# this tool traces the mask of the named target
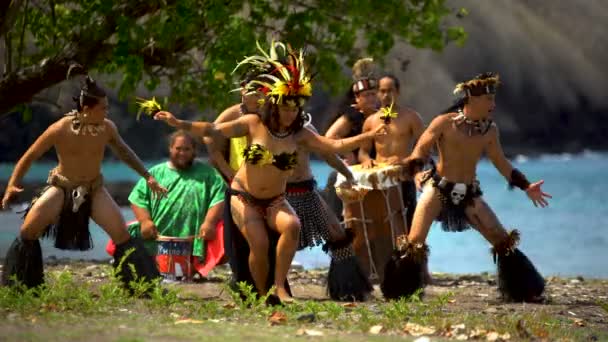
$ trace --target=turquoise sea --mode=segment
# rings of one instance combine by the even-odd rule
[[[486,199],[506,227],[519,229],[522,234],[521,248],[544,275],[582,276],[608,279],[608,183],[604,178],[608,170],[608,154],[591,152],[579,154],[546,155],[535,159],[518,156],[513,163],[526,174],[530,180],[545,179],[544,190],[554,196],[548,208],[536,208],[520,190],[509,191],[504,180],[490,163],[484,161],[479,164],[478,174]],[[428,242],[431,249],[430,269],[435,272],[464,273],[495,271],[488,244],[475,230],[461,233],[446,233],[436,223],[431,230]],[[104,249],[108,238],[99,227],[91,223],[96,248],[87,252],[65,252],[54,249],[49,241],[43,241],[43,252],[45,257],[52,256],[80,259],[107,259]],[[21,219],[17,213],[0,211],[0,255],[4,256],[8,247],[17,233]],[[109,161],[102,166],[106,181],[137,180],[137,175],[122,164]],[[297,253],[296,260],[307,268],[327,266],[329,258],[319,248]],[[44,180],[52,165],[48,163],[34,164],[24,181]],[[330,168],[323,163],[315,162],[313,168],[319,184],[324,186]],[[14,165],[10,164],[0,164],[0,182],[5,183]],[[133,220],[133,215],[128,208],[122,208],[126,220]],[[13,210],[18,210],[20,206],[16,205]]]

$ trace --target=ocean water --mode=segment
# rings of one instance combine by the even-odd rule
[[[505,227],[519,229],[522,234],[520,247],[535,264],[543,275],[582,276],[596,278],[608,278],[608,183],[604,178],[608,168],[608,154],[587,152],[577,155],[549,155],[534,159],[521,156],[515,158],[514,165],[519,168],[533,181],[541,179],[545,181],[544,190],[554,196],[548,208],[535,208],[521,190],[509,191],[505,181],[489,162],[482,161],[478,168],[478,174],[486,200],[494,210]],[[490,245],[474,230],[458,233],[443,232],[438,224],[433,224],[428,240],[431,251],[429,262],[431,271],[455,273],[494,272],[495,268],[489,251]],[[43,241],[43,253],[45,257],[52,256],[79,259],[108,259],[104,249],[108,238],[98,226],[93,223],[91,225],[95,248],[86,252],[68,252],[54,249],[50,241]],[[21,219],[17,213],[0,211],[0,253],[2,257],[17,233]],[[330,259],[318,248],[296,253],[295,260],[308,268],[327,266]],[[137,180],[138,176],[124,165],[117,163],[107,163],[102,166],[106,181]],[[44,180],[52,164],[34,164],[24,181]],[[330,169],[325,163],[313,162],[313,169],[320,186],[324,186]],[[0,164],[0,181],[5,183],[14,165]],[[122,208],[126,220],[133,220],[133,213],[127,208]],[[13,210],[19,210],[18,204]]]

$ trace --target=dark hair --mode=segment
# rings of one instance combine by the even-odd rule
[[[91,78],[87,75],[84,82],[79,95],[72,98],[76,102],[77,110],[81,112],[84,106],[93,106],[100,102],[104,98],[106,97],[106,92]]]
[[[439,114],[443,114],[457,111],[463,108],[465,104],[466,104],[468,99],[466,97],[462,97],[454,102],[451,106],[447,108]]]
[[[394,85],[395,85],[396,90],[399,91],[400,89],[400,82],[398,78],[395,75],[391,74],[385,74],[379,78],[379,81],[383,79],[384,78],[388,78],[392,80]]]
[[[183,130],[177,130],[169,136],[169,147],[173,146],[177,138],[182,137],[189,141],[195,150],[197,146],[197,142],[194,136],[187,131]]]
[[[270,131],[274,131],[279,125],[279,112],[278,105],[274,104],[269,100],[267,98],[264,104],[260,111],[260,116],[264,124]],[[296,118],[288,128],[289,133],[296,133],[302,129],[306,120],[306,115],[303,111],[302,107],[298,105],[298,114]],[[285,97],[282,101],[286,101]]]

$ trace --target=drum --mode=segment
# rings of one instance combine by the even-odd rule
[[[156,258],[159,270],[163,277],[170,280],[180,280],[187,281],[191,280],[194,273],[194,268],[192,262],[192,256],[194,236],[182,238],[163,236],[158,236],[157,239],[158,248]]]
[[[344,206],[344,219],[342,223],[345,228],[353,229],[354,235],[353,247],[363,269],[373,282],[379,282],[383,281],[384,266],[390,258],[398,236],[407,233],[406,212],[403,201],[401,182],[410,179],[406,172],[404,167],[397,165],[380,165],[370,169],[363,169],[359,164],[350,167],[357,184],[351,187],[346,186],[346,179],[340,174],[336,182],[336,192],[343,202]]]

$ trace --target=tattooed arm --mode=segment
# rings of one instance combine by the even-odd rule
[[[361,145],[365,140],[370,140],[379,134],[386,134],[386,125],[380,125],[377,129],[348,138],[337,140],[314,134],[314,133],[306,129],[301,130],[296,134],[297,143],[317,153],[337,153],[351,151]]]
[[[140,159],[124,141],[118,132],[116,125],[111,121],[106,119],[107,126],[109,129],[109,146],[112,150],[115,155],[141,176],[147,180],[150,176],[150,175]]]
[[[161,195],[167,192],[167,189],[159,185],[153,176],[148,172],[143,163],[139,158],[124,141],[120,135],[114,123],[106,118],[106,123],[109,133],[109,139],[108,143],[114,154],[131,168],[134,170],[147,181],[147,184],[153,193]]]

